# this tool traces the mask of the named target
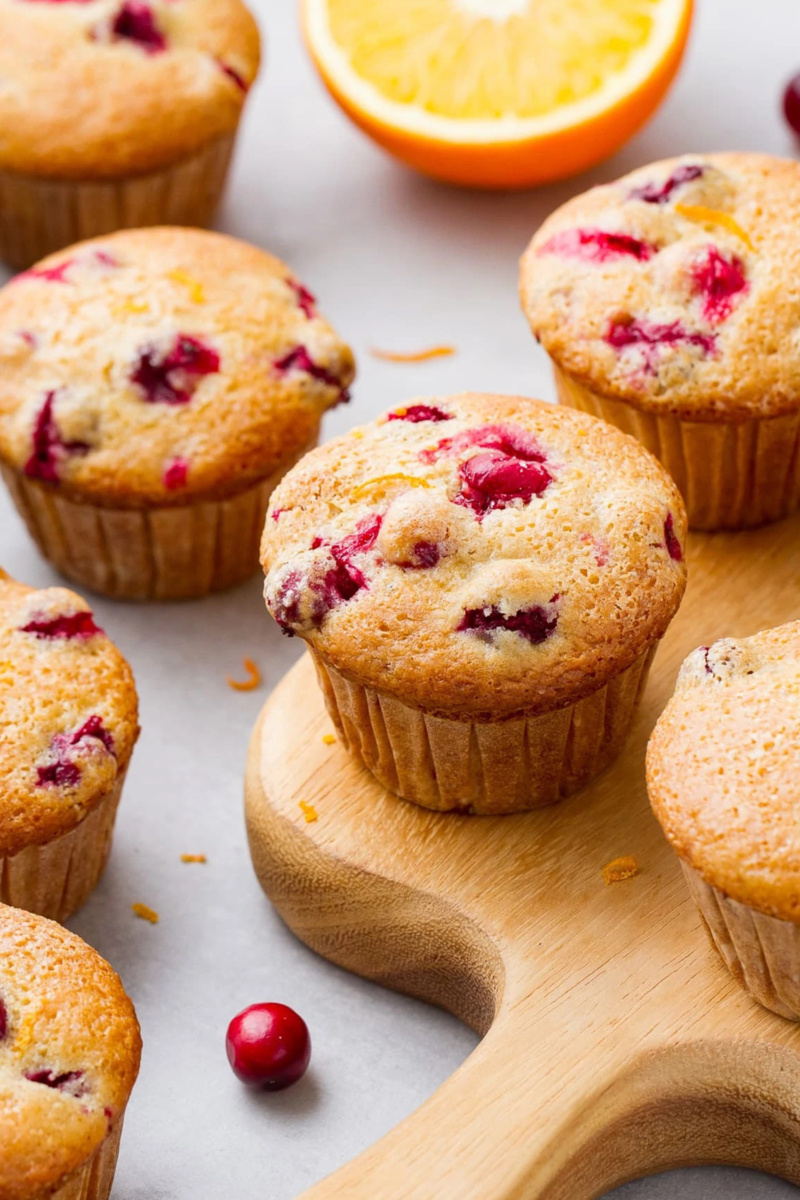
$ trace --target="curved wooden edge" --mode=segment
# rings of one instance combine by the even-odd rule
[[[591,1200],[626,1180],[675,1166],[723,1162],[766,1170],[800,1183],[800,1040],[796,1027],[758,1009],[722,975],[718,1005],[710,1011],[690,1013],[682,1029],[653,1027],[633,1043],[624,1028],[625,995],[589,1029],[578,1007],[573,1020],[569,999],[522,994],[515,983],[509,988],[501,948],[475,920],[444,899],[347,863],[273,804],[262,768],[262,743],[269,735],[270,705],[283,701],[280,688],[260,716],[251,742],[246,775],[246,819],[255,869],[264,889],[290,927],[310,947],[344,968],[448,1009],[487,1037],[461,1068],[419,1110],[364,1154],[306,1193],[307,1200],[452,1200]]]

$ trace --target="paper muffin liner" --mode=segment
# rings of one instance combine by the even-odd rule
[[[274,474],[229,499],[150,509],[119,509],[79,503],[60,494],[58,489],[36,480],[5,464],[0,468],[13,499],[40,551],[68,578],[90,590],[112,598],[130,600],[172,600],[194,598],[234,586],[249,578],[259,566],[259,550],[270,494],[294,461],[295,457]]]
[[[646,413],[624,402],[608,398],[585,388],[553,364],[559,403],[602,418],[636,438],[661,461],[675,481],[685,500],[690,527],[701,530],[745,529],[780,519],[800,507],[800,413],[737,422],[720,420],[711,422],[689,421],[671,414]]]
[[[79,241],[124,229],[157,225],[210,226],[222,195],[235,142],[235,134],[214,141],[192,155],[156,172],[106,181],[48,179],[0,170],[0,258],[15,268],[26,268],[51,253]]]
[[[71,831],[42,845],[30,845],[12,857],[0,857],[0,902],[25,910],[62,923],[83,905],[99,881],[109,857],[115,820],[126,772],[126,768],[118,776],[114,786],[99,802],[85,819]]]
[[[493,815],[523,812],[555,803],[589,782],[616,758],[624,746],[657,646],[657,641],[604,687],[569,706],[538,715],[521,714],[502,719],[485,721],[436,716],[387,694],[351,681],[311,650],[326,705],[347,750],[362,761],[385,788],[427,809]]]
[[[720,890],[706,883],[694,868],[682,861],[682,866],[692,895],[698,906],[714,945],[728,969],[738,983],[766,1008],[784,1017],[800,1021],[800,927],[793,922],[763,914],[727,896]]]
[[[108,1200],[113,1182],[118,1156],[124,1116],[120,1116],[95,1155],[54,1192],[48,1194],[52,1200]]]

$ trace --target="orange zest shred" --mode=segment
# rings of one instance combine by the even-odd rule
[[[205,302],[205,295],[203,287],[201,283],[186,272],[179,268],[168,273],[168,278],[181,285],[186,287],[189,291],[191,300],[197,304],[201,304]]]
[[[159,922],[159,914],[153,909],[142,903],[136,902],[131,905],[131,909],[137,917],[154,925]]]
[[[312,823],[318,820],[318,814],[315,808],[310,804],[304,801],[300,801],[299,806],[303,814],[306,823]]]
[[[410,487],[430,488],[430,484],[425,478],[399,473],[395,473],[377,477],[366,481],[356,487],[351,493],[352,499],[358,499],[371,494],[379,489],[396,484],[404,484]]]
[[[131,297],[121,301],[113,307],[114,314],[119,317],[129,315],[135,315],[145,313],[149,311],[149,303],[135,301]]]
[[[248,672],[248,678],[243,681],[234,680],[231,676],[226,676],[226,681],[229,687],[236,691],[245,692],[252,691],[259,687],[262,681],[261,673],[255,663],[249,657],[245,657],[243,660],[244,669]]]
[[[181,863],[196,863],[203,864],[207,863],[207,856],[204,854],[181,854]]]
[[[328,734],[323,735],[322,739],[323,743],[330,746],[336,744],[336,737],[332,734],[328,733]]]
[[[680,215],[691,221],[703,224],[710,224],[723,227],[743,241],[750,251],[754,252],[755,248],[748,234],[734,219],[730,214],[703,206],[685,205],[678,202],[675,206],[675,211]]]
[[[369,349],[372,356],[383,361],[402,364],[410,364],[426,362],[437,358],[451,356],[457,353],[455,346],[445,345],[436,345],[418,351],[406,352],[394,352],[373,348]]]
[[[602,873],[606,886],[632,878],[640,873],[640,867],[633,856],[623,856],[614,859],[605,866]]]

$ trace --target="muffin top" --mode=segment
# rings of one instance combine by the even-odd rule
[[[286,632],[299,634],[346,676],[436,713],[481,716],[543,711],[567,704],[601,687],[662,635],[680,603],[687,576],[682,548],[687,524],[679,493],[661,466],[640,444],[597,419],[520,397],[465,394],[415,401],[310,453],[289,473],[274,494],[262,544],[267,607]]]
[[[259,67],[259,33],[251,14],[238,0],[0,0],[0,168],[24,174],[62,178],[110,178],[155,170],[192,154],[209,142],[234,131],[248,90]]]
[[[800,627],[798,621],[742,639],[723,639],[693,652],[683,664],[674,694],[652,734],[647,759],[648,788],[653,809],[676,853],[700,873],[704,880],[730,897],[764,913],[800,923]]]
[[[94,1155],[124,1110],[138,1073],[141,1048],[140,1032],[134,1009],[116,973],[100,956],[76,936],[55,923],[11,907],[0,905],[0,1200],[32,1200],[48,1194]]]
[[[322,411],[345,398],[354,373],[352,354],[316,311],[314,298],[281,262],[259,249],[219,234],[192,229],[160,228],[117,233],[61,251],[11,281],[0,293],[0,457],[30,477],[78,499],[119,507],[178,504],[235,494],[297,457],[315,440]]]
[[[73,829],[97,805],[127,766],[138,734],[137,695],[129,664],[95,622],[91,611],[80,597],[64,588],[33,589],[2,576],[0,580],[0,845],[0,856],[13,855],[30,844],[43,844]]]
[[[800,295],[795,284],[800,267],[800,163],[757,155],[732,153],[684,157],[644,167],[614,183],[593,189],[562,206],[540,228],[522,260],[521,299],[534,333],[557,364],[586,387],[639,408],[710,421],[775,415],[800,409]]]

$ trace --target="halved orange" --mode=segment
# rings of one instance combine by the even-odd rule
[[[302,0],[303,27],[309,50],[330,92],[354,121],[389,152],[424,173],[453,183],[488,188],[524,188],[577,173],[613,154],[648,118],[663,98],[680,64],[691,24],[693,0]]]

